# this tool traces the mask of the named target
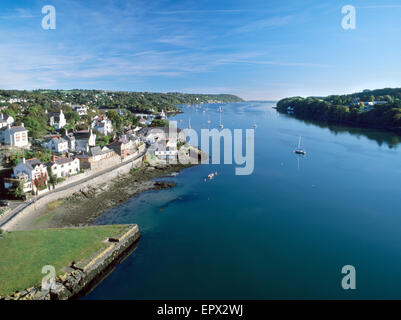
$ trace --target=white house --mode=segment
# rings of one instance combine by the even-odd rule
[[[62,110],[59,111],[61,112],[48,112],[46,109],[46,114],[49,120],[49,125],[54,127],[59,130],[60,129],[61,129],[66,125],[66,121],[65,116]]]
[[[22,158],[19,164],[13,168],[13,173],[10,179],[5,179],[5,187],[8,188],[12,186],[13,179],[23,181],[24,185],[24,192],[36,191],[47,188],[47,182],[48,178],[46,166],[39,160],[35,158],[27,160],[24,158]]]
[[[112,134],[113,130],[112,122],[106,117],[102,115],[94,120],[92,123],[92,128],[97,131],[104,135],[107,135]]]
[[[68,145],[68,149],[73,152],[76,151],[76,141],[75,137],[73,133],[68,133],[68,131],[69,130],[65,129],[65,132],[63,136],[63,139],[67,141]]]
[[[93,134],[92,130],[90,129],[91,130],[79,131],[78,131],[74,133],[75,139],[75,151],[80,152],[88,152],[90,147],[96,146],[96,134]]]
[[[48,167],[50,167],[52,174],[56,176],[58,178],[62,178],[70,176],[76,174],[80,171],[80,162],[78,158],[64,157],[52,157],[52,159],[50,163],[48,163]]]
[[[4,140],[4,143],[11,146],[24,148],[29,146],[28,134],[28,130],[25,128],[23,123],[19,126],[12,126],[8,125],[5,130],[4,130],[2,135]]]
[[[68,152],[69,148],[69,146],[68,141],[58,136],[54,136],[45,140],[45,141],[43,144],[43,146],[53,151],[54,152],[60,153],[64,153]]]
[[[3,128],[7,127],[8,125],[13,126],[14,122],[14,118],[11,116],[4,114],[0,114],[0,129]]]
[[[84,105],[74,105],[73,108],[73,110],[77,112],[80,116],[83,116],[88,114],[88,107]]]

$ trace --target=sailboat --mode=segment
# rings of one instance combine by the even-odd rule
[[[255,121],[254,120],[253,128],[255,128],[256,130],[257,126],[257,125]]]
[[[302,155],[306,155],[306,151],[301,147],[301,137],[300,135],[298,145],[296,149],[293,152],[296,154]]]
[[[220,114],[220,122],[219,126],[222,130],[224,127],[221,120],[221,112]]]
[[[189,118],[188,129],[191,129],[191,122]]]

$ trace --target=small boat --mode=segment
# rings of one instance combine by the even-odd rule
[[[299,138],[299,142],[297,147],[293,152],[296,154],[302,155],[306,155],[306,151],[301,147],[301,135]]]
[[[224,127],[221,120],[221,112],[220,114],[220,121],[219,128],[221,129],[225,128]]]
[[[253,128],[255,128],[256,130],[257,126],[257,125],[255,121],[254,120]]]

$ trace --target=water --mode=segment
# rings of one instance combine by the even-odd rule
[[[255,120],[258,125],[255,134],[255,170],[251,176],[235,176],[234,165],[203,165],[188,169],[176,177],[167,179],[179,183],[175,189],[147,192],[108,212],[97,220],[98,224],[121,223],[138,223],[142,234],[138,249],[84,299],[264,299],[281,298],[285,299],[332,298],[348,299],[359,298],[401,298],[401,217],[400,184],[401,170],[399,138],[391,133],[336,127],[329,128],[276,114],[272,103],[256,103],[224,104],[223,121],[225,128],[251,128]],[[192,107],[185,108],[185,113],[176,117],[181,127],[187,126],[190,117],[193,129],[208,128],[208,114],[211,120],[210,128],[219,127],[218,105],[209,105],[206,115]],[[348,264],[355,266],[357,291],[346,291],[341,288],[341,267]],[[301,159],[292,153],[300,135],[308,155]],[[219,171],[216,179],[204,183],[203,178],[212,171]]]

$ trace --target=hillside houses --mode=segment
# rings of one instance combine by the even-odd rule
[[[12,126],[8,123],[7,127],[2,129],[0,133],[0,138],[1,142],[9,146],[14,147],[25,148],[29,148],[28,130],[25,128],[23,123],[19,126]]]
[[[117,155],[118,155],[123,159],[124,159],[128,156],[134,154],[137,150],[135,142],[129,139],[125,136],[124,136],[119,139],[108,145],[108,149],[109,148],[115,151]]]
[[[92,147],[96,146],[96,134],[93,133],[92,129],[89,130],[79,131],[73,133],[75,140],[75,151],[78,152],[89,152],[90,147]]]
[[[14,124],[14,118],[11,116],[4,114],[0,114],[0,129],[2,128],[6,128],[8,125],[13,126]]]
[[[111,120],[106,117],[105,115],[100,115],[102,116],[97,116],[92,123],[92,128],[97,131],[104,135],[111,135],[113,132],[113,128]]]
[[[110,149],[106,146],[102,148],[99,146],[91,147],[88,153],[76,155],[80,162],[80,167],[83,169],[89,169],[95,171],[99,171],[118,164],[121,163],[121,158],[114,150]]]
[[[62,129],[66,125],[66,121],[65,116],[62,109],[60,112],[48,112],[46,109],[46,114],[48,118],[49,124],[49,125],[54,127],[58,130]]]
[[[72,107],[74,111],[78,113],[81,117],[87,115],[88,113],[88,107],[85,105],[75,105]]]
[[[71,152],[75,152],[76,150],[76,140],[73,132],[69,133],[67,129],[66,128],[62,137],[63,139],[67,141],[68,149]]]
[[[68,155],[67,157],[58,157],[52,156],[52,157],[51,161],[46,165],[50,168],[52,174],[56,176],[58,178],[63,178],[76,174],[80,172],[80,162],[78,158],[73,158]]]
[[[13,167],[13,173],[11,178],[5,179],[5,188],[10,188],[16,180],[23,183],[23,189],[25,193],[31,192],[36,193],[39,191],[47,189],[47,185],[48,178],[46,165],[39,160],[35,158],[26,160],[25,158],[22,158],[17,166]]]
[[[42,145],[46,148],[49,149],[54,152],[60,154],[65,153],[69,151],[69,145],[68,141],[58,135],[54,136],[46,137]]]

